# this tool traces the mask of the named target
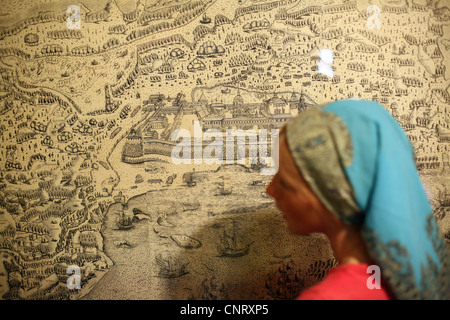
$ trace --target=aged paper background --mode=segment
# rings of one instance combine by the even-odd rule
[[[190,0],[168,1],[101,0],[97,1],[3,0],[0,12],[0,297],[9,299],[292,299],[304,288],[318,282],[336,262],[323,235],[295,237],[287,233],[281,216],[264,190],[272,176],[261,174],[262,163],[226,164],[174,164],[170,153],[177,142],[170,140],[175,129],[185,129],[194,137],[196,121],[201,121],[203,131],[214,128],[224,133],[228,129],[274,130],[309,106],[345,98],[378,100],[399,121],[416,148],[418,168],[442,230],[449,240],[449,229],[450,81],[450,3],[443,0],[313,0]],[[333,51],[333,77],[318,72],[321,48]],[[80,8],[79,28],[75,28],[75,11],[66,12],[70,5]],[[376,11],[367,11],[371,5],[379,9],[379,21]],[[76,276],[67,273],[70,265]]]

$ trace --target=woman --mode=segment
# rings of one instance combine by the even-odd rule
[[[361,100],[341,100],[305,111],[281,129],[279,144],[279,169],[266,191],[275,200],[278,208],[283,212],[289,231],[295,234],[323,233],[328,237],[339,265],[330,271],[324,281],[300,293],[299,299],[450,299],[450,276],[449,251],[438,228],[415,166],[413,148],[400,126],[382,106],[376,102]],[[381,269],[381,287],[370,286],[373,264]]]

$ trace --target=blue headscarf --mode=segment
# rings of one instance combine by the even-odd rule
[[[287,125],[286,130],[287,143],[294,159],[301,173],[312,189],[326,207],[343,222],[360,225],[362,235],[370,255],[379,267],[393,294],[399,299],[450,299],[450,257],[449,250],[438,227],[415,165],[414,148],[395,119],[377,102],[362,100],[342,100],[306,110]]]

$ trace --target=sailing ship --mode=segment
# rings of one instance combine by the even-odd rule
[[[304,285],[304,280],[301,276],[300,268],[296,268],[296,266],[292,259],[286,263],[278,267],[277,271],[270,274],[266,280],[265,286],[269,295],[276,299],[282,299],[291,300],[296,298],[302,289]]]
[[[220,238],[219,244],[217,248],[220,257],[239,257],[247,255],[253,242],[248,244],[244,244],[242,237],[237,234],[235,225],[233,227],[231,235],[224,230],[223,234]]]
[[[227,299],[228,296],[227,291],[223,283],[219,283],[215,276],[213,276],[210,280],[206,279],[202,282],[201,289],[200,299],[205,300],[220,300]]]
[[[119,230],[128,230],[134,227],[132,223],[132,217],[127,216],[125,213],[124,209],[124,205],[122,203],[121,209],[119,213],[119,218],[117,222],[117,226]]]
[[[438,199],[438,200],[442,207],[443,206],[447,207],[450,206],[450,194],[448,193],[446,187],[444,191],[441,191],[439,188]]]
[[[194,179],[192,174],[188,174],[186,178],[186,183],[188,187],[192,187],[196,186],[196,181]]]
[[[163,255],[159,255],[155,257],[156,261],[160,268],[159,274],[158,275],[159,277],[170,278],[180,277],[181,276],[189,273],[186,269],[188,263],[182,263],[171,256],[163,257],[161,256]]]
[[[232,194],[232,189],[234,188],[231,186],[226,186],[223,176],[222,178],[222,182],[220,182],[218,187],[214,195],[216,196],[223,195],[228,195]]]

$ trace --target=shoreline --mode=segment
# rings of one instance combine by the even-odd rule
[[[105,269],[107,270],[98,270],[94,271],[95,276],[96,274],[95,280],[97,281],[88,281],[87,285],[82,288],[80,293],[75,294],[71,295],[70,296],[69,300],[81,300],[90,293],[95,286],[102,280],[105,275],[111,271],[110,269]],[[100,272],[100,277],[99,275]]]
[[[107,227],[106,222],[107,224],[107,220],[111,207],[117,202],[114,202],[109,204],[106,210],[106,213],[102,220],[101,225],[99,232],[102,238],[102,243],[103,247],[101,252],[104,259],[105,259],[108,266],[105,270],[94,270],[95,278],[87,281],[87,285],[83,287],[79,293],[70,295],[69,300],[81,300],[85,297],[90,294],[93,289],[98,285],[105,275],[111,272],[111,268],[116,264],[111,258],[107,252],[105,248],[105,236],[104,231]]]

